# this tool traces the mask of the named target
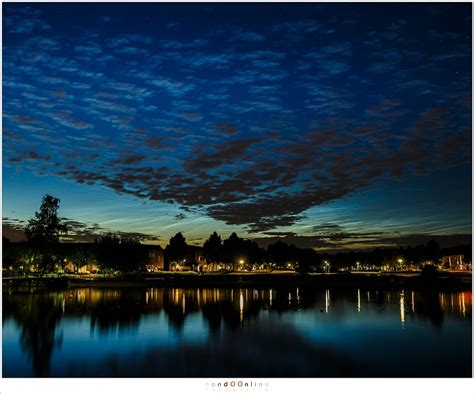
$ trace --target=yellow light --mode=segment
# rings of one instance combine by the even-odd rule
[[[357,292],[357,304],[358,312],[360,312],[361,308],[361,302],[360,289],[358,289]]]
[[[405,298],[404,291],[403,289],[400,293],[400,314],[401,326],[403,330],[405,326],[405,307],[404,302]]]
[[[239,304],[240,308],[240,321],[242,324],[243,319],[243,315],[244,303],[243,294],[241,289],[240,294],[240,306]]]
[[[239,262],[241,265],[244,264],[244,260],[240,260]]]
[[[326,290],[325,297],[325,310],[327,314],[329,310],[330,300],[330,291],[328,290]]]
[[[400,257],[397,261],[399,262],[397,263],[403,263],[403,259],[401,258]]]

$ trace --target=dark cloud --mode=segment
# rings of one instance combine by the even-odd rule
[[[2,219],[2,236],[14,242],[18,242],[26,240],[25,227],[26,223],[22,220],[14,218],[4,217]]]
[[[148,241],[157,241],[161,238],[157,236],[136,232],[127,232],[115,231],[102,227],[95,223],[87,223],[67,218],[62,218],[62,222],[66,225],[68,230],[66,234],[61,237],[61,242],[94,242],[95,239],[105,234],[111,233],[127,237],[133,238],[141,242]],[[25,221],[13,218],[4,217],[2,221],[2,228],[3,236],[15,242],[26,240],[25,230],[27,225]]]
[[[332,223],[324,223],[320,225],[314,226],[313,225],[312,232],[322,239],[331,242],[343,241],[346,242],[362,241],[363,242],[378,242],[385,234],[382,232],[360,232],[354,233],[345,231],[343,227],[339,225]]]
[[[293,232],[289,232],[271,231],[267,231],[263,233],[265,234],[265,235],[281,237],[284,236],[290,236],[295,235],[297,234]]]
[[[198,169],[204,169],[215,168],[227,163],[232,163],[235,159],[241,160],[248,148],[258,142],[258,140],[250,138],[251,139],[243,139],[228,141],[226,143],[219,146],[211,147],[211,151],[202,150],[202,151],[198,153],[197,157],[191,161],[187,166],[188,170],[194,172]],[[202,148],[208,148],[206,146]]]
[[[148,136],[145,141],[145,145],[150,148],[159,148],[163,146],[163,138],[159,136]]]
[[[214,124],[212,128],[215,133],[222,136],[232,136],[238,134],[238,129],[236,125],[231,122],[222,122],[224,123],[220,123]]]
[[[302,218],[306,209],[348,196],[377,178],[406,176],[410,174],[430,173],[439,168],[457,164],[463,157],[466,163],[469,159],[469,150],[460,144],[469,132],[461,129],[455,135],[443,133],[454,122],[445,110],[433,108],[422,112],[412,128],[405,131],[403,135],[392,136],[384,131],[388,126],[383,113],[399,106],[395,101],[385,101],[378,104],[372,115],[381,112],[382,121],[365,122],[364,126],[352,126],[350,121],[342,118],[300,134],[291,140],[274,138],[279,134],[266,133],[259,138],[230,139],[223,135],[214,143],[197,141],[192,148],[190,156],[173,168],[166,166],[160,168],[135,166],[146,160],[153,159],[153,154],[131,153],[111,161],[111,167],[104,166],[100,173],[75,168],[58,172],[80,183],[93,184],[103,184],[118,192],[166,202],[172,201],[184,206],[197,208],[214,218],[232,225],[245,225],[250,232],[259,232],[293,224]],[[167,139],[159,136],[148,137],[144,130],[129,137],[132,143],[143,141],[136,146],[162,148]],[[334,230],[332,234],[333,239],[346,236]],[[113,169],[116,164],[123,165],[119,173]],[[233,133],[233,126],[218,126],[220,130],[229,128]],[[436,142],[427,136],[437,136]]]
[[[441,235],[419,234],[408,234],[406,235],[402,235],[386,238],[382,237],[378,240],[381,244],[385,244],[399,246],[414,246],[418,245],[425,244],[431,240],[437,241],[440,246],[444,248],[454,246],[465,244],[472,244],[472,234],[459,234]]]
[[[128,154],[118,159],[113,161],[112,164],[122,164],[129,165],[138,164],[143,161],[146,157],[147,156],[136,154]]]
[[[312,227],[312,232],[325,234],[329,233],[340,232],[344,229],[339,225],[334,223],[324,223]]]
[[[436,235],[424,234],[406,234],[402,235],[397,233],[379,232],[354,232],[344,231],[341,226],[334,224],[324,224],[326,225],[316,226],[318,234],[312,235],[299,235],[289,232],[264,232],[271,236],[265,237],[257,237],[252,239],[262,247],[267,247],[275,242],[279,241],[302,248],[309,248],[329,252],[334,252],[352,250],[369,250],[377,247],[386,248],[395,248],[426,244],[431,240],[435,240],[442,248],[472,243],[472,234],[466,234]],[[332,230],[337,230],[337,233],[333,233]]]
[[[17,151],[18,156],[12,157],[8,161],[14,163],[19,163],[26,160],[37,161],[46,161],[50,160],[50,156],[42,155],[35,151]]]

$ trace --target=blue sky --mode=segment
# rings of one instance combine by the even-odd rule
[[[269,241],[279,238],[299,245],[326,249],[374,247],[413,243],[434,236],[444,244],[464,241],[471,232],[471,4],[152,4],[17,4],[3,4],[3,230],[14,238],[38,208],[43,194],[49,193],[61,198],[61,213],[71,225],[70,239],[86,240],[105,230],[132,233],[149,242],[166,243],[171,235],[181,230],[190,243],[200,244],[214,229],[225,236],[236,230],[241,236]]]

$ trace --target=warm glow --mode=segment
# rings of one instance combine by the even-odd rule
[[[405,326],[405,301],[404,292],[403,289],[400,293],[400,315],[401,325],[403,329]]]
[[[358,289],[357,292],[357,307],[359,313],[361,309],[361,300],[360,289]]]
[[[328,290],[326,290],[325,297],[325,311],[327,314],[329,310],[330,300],[330,291]]]
[[[239,304],[240,308],[239,307],[240,311],[240,321],[242,324],[243,318],[243,313],[244,303],[243,294],[241,290],[240,293],[240,306]]]

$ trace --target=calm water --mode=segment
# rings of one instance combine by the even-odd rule
[[[3,377],[48,376],[74,376],[239,377],[265,377],[432,376],[471,376],[471,328],[472,292],[442,293],[422,293],[410,291],[312,290],[300,288],[250,289],[109,289],[86,288],[37,294],[9,294],[8,289],[3,292]]]

